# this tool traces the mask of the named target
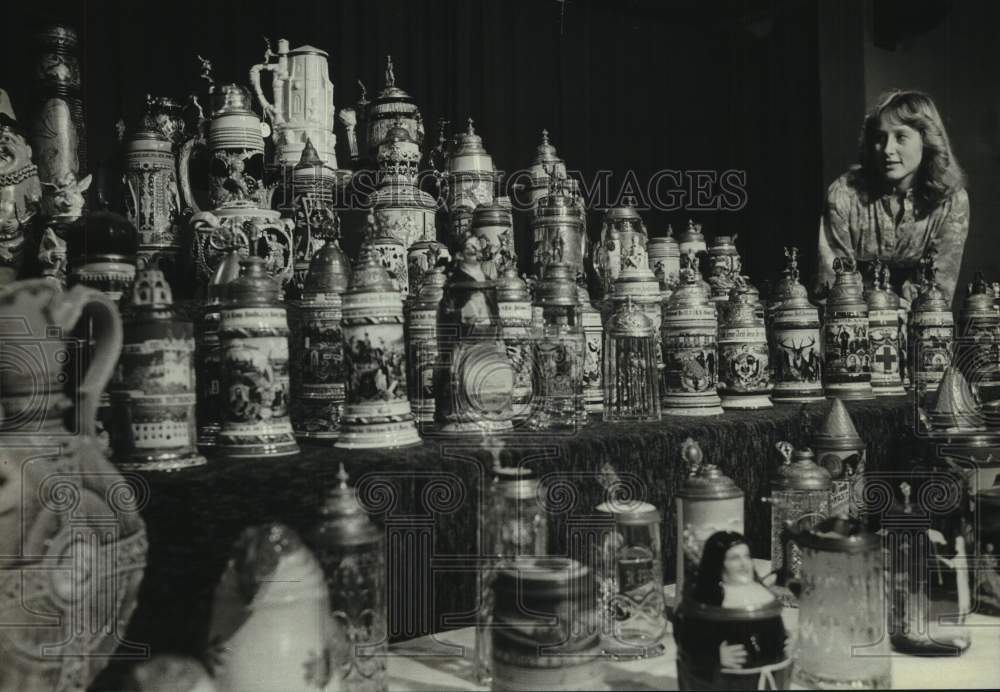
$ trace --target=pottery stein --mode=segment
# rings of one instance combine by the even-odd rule
[[[447,169],[447,203],[449,210],[463,205],[473,209],[482,204],[492,204],[495,198],[496,172],[492,157],[483,146],[482,138],[475,131],[472,118],[468,118],[466,131],[455,137],[448,152]]]
[[[373,157],[379,144],[384,140],[391,129],[398,126],[403,128],[408,132],[409,136],[418,146],[423,143],[425,132],[421,113],[414,99],[404,90],[397,86],[392,57],[387,55],[383,90],[370,102],[366,100],[364,93],[356,111],[364,115],[363,130],[365,139],[360,145]]]
[[[810,444],[815,453],[816,462],[830,473],[832,480],[831,515],[848,514],[857,517],[864,502],[864,473],[866,465],[867,447],[858,432],[843,402],[838,399],[833,399],[817,433],[813,437]]]
[[[906,356],[901,343],[904,339],[899,318],[900,304],[898,295],[893,291],[889,282],[889,270],[876,260],[875,265],[875,281],[871,289],[864,294],[869,314],[869,335],[872,358],[871,365],[872,390],[875,396],[897,396],[905,394],[902,377],[901,360]]]
[[[437,319],[446,281],[444,267],[436,266],[427,272],[418,291],[413,295],[407,307],[405,326],[407,353],[409,397],[416,422],[421,425],[434,423],[435,400],[434,379],[440,356],[437,334]]]
[[[996,402],[1000,397],[1000,311],[994,301],[992,292],[980,273],[969,285],[959,318],[959,338],[956,343],[955,362],[961,369],[967,380],[976,384],[980,398],[985,402],[991,402],[987,409],[991,414],[995,412]]]
[[[115,464],[120,468],[169,471],[204,464],[205,458],[197,454],[195,408],[197,398],[194,362],[195,345],[192,322],[176,317],[171,290],[162,272],[150,269],[138,273],[124,327],[124,345],[111,395],[112,412],[111,433]]]
[[[4,153],[0,166],[0,286],[15,279],[20,270],[26,230],[29,222],[38,211],[41,193],[37,167],[32,163],[32,152],[24,132],[17,122],[7,93],[0,88],[0,146]]]
[[[474,210],[472,224],[472,234],[480,239],[483,257],[482,264],[483,271],[488,280],[496,281],[510,266],[516,269],[517,257],[515,249],[513,219],[509,198],[497,198],[494,202],[487,204],[480,204]]]
[[[377,144],[377,167],[376,178],[378,187],[369,198],[368,206],[373,210],[380,226],[402,243],[405,251],[419,241],[436,241],[435,218],[437,207],[435,198],[418,187],[420,161],[422,156],[419,146],[405,128],[397,126],[390,129],[383,140]]]
[[[647,243],[647,250],[649,267],[656,275],[662,270],[665,285],[671,290],[678,284],[680,267],[680,251],[679,246],[673,236],[673,228],[668,225],[667,234],[661,237],[650,238]]]
[[[760,409],[772,407],[770,393],[772,388],[769,363],[769,352],[763,318],[758,313],[760,306],[757,294],[745,276],[740,276],[735,279],[728,303],[721,304],[724,308],[719,324],[718,350],[721,404],[724,409]]]
[[[824,318],[823,335],[824,390],[828,396],[844,399],[870,399],[874,396],[871,384],[871,356],[869,336],[869,318],[867,305],[863,297],[861,276],[856,270],[855,259],[848,257],[837,257],[833,261],[836,278],[827,301]]]
[[[122,342],[121,320],[111,300],[96,291],[80,286],[63,293],[55,282],[37,278],[0,287],[0,388],[4,418],[0,424],[0,579],[0,622],[24,624],[0,630],[0,689],[71,692],[88,687],[115,651],[141,657],[143,649],[127,642],[125,636],[145,566],[147,540],[139,510],[147,499],[112,466],[94,438],[96,410],[102,391],[111,378]],[[82,378],[74,371],[69,334],[81,320],[90,321],[97,349]],[[72,402],[64,392],[68,380],[73,394]],[[37,655],[42,646],[50,655]]]
[[[225,256],[213,275],[208,288],[208,298],[196,326],[196,378],[198,389],[198,397],[196,406],[198,427],[198,448],[210,448],[215,446],[222,421],[225,398],[222,387],[222,351],[218,330],[221,317],[221,307],[225,300],[225,286],[239,277],[240,269],[240,254],[234,250]]]
[[[820,323],[818,309],[809,301],[807,289],[800,283],[797,259],[798,251],[796,247],[785,248],[787,263],[783,278],[772,295],[766,314],[769,321],[771,350],[774,378],[774,385],[771,397],[774,403],[809,403],[823,400]]]
[[[639,255],[645,256],[648,238],[646,227],[634,206],[634,199],[628,198],[623,206],[608,209],[604,218],[600,242],[593,247],[594,267],[603,287],[603,297],[607,297],[619,276],[629,265],[630,258]],[[646,269],[652,269],[646,258]]]
[[[914,388],[920,402],[928,394],[936,392],[945,370],[951,362],[954,345],[954,319],[951,309],[950,302],[935,279],[936,272],[931,258],[923,260],[925,279],[919,294],[911,306],[909,325],[909,358]]]
[[[290,396],[288,331],[286,311],[278,299],[279,291],[277,284],[268,276],[262,258],[251,257],[241,261],[241,276],[226,286],[226,302],[222,305],[219,332],[222,354],[224,416],[216,445],[219,451],[232,458],[251,458],[293,455],[299,452],[289,415],[289,400]]]
[[[682,257],[686,255],[693,250],[696,255],[707,252],[707,246],[705,238],[702,232],[702,224],[694,224],[693,220],[689,220],[687,228],[678,237],[679,252]]]
[[[712,288],[712,301],[717,302],[725,302],[728,298],[730,292],[735,285],[735,281],[740,275],[742,267],[742,261],[735,243],[738,235],[729,236],[721,235],[714,238],[708,250],[710,269],[708,281]]]
[[[587,238],[585,228],[585,214],[578,198],[572,194],[565,180],[561,181],[553,176],[550,180],[549,192],[538,201],[531,223],[532,241],[532,274],[543,279],[546,266],[563,264],[569,266],[574,277],[584,272],[584,260],[587,248]]]
[[[542,129],[542,141],[536,149],[536,156],[528,170],[529,180],[525,201],[530,211],[534,211],[538,201],[548,193],[550,185],[550,177],[554,176],[558,179],[567,179],[567,173],[564,161],[557,156],[556,148],[549,141],[549,131]]]
[[[308,45],[291,50],[288,39],[278,39],[277,53],[272,52],[269,41],[264,62],[253,66],[250,71],[250,81],[258,101],[273,124],[272,136],[275,144],[275,163],[281,166],[293,166],[298,163],[307,140],[311,141],[322,161],[333,168],[337,167],[335,151],[336,137],[333,132],[335,124],[334,87],[329,77],[328,54],[324,51]],[[271,72],[272,99],[268,100],[261,85],[261,72]]]
[[[181,206],[172,142],[156,130],[140,129],[129,138],[124,147],[124,170],[122,181],[125,188],[126,216],[139,233],[138,264],[140,269],[148,265],[170,271],[173,267],[180,244],[179,229]]]
[[[214,594],[207,655],[218,688],[224,692],[312,692],[339,688],[330,685],[334,674],[329,643],[335,630],[330,615],[329,602],[322,569],[316,559],[294,531],[279,523],[246,528],[236,542],[228,564]]]

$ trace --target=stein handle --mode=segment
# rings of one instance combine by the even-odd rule
[[[272,72],[272,94],[277,102],[281,97],[281,86],[289,77],[287,67],[288,60],[287,55],[287,41],[279,40],[279,53],[275,56],[279,59],[273,63],[268,62],[256,64],[250,69],[249,78],[257,99],[266,115],[270,117],[276,126],[284,125],[286,122],[281,112],[281,104],[270,103],[264,94],[260,80],[260,72],[265,71]],[[269,48],[265,60],[274,55]]]
[[[190,177],[190,167],[193,151],[196,146],[205,146],[204,140],[200,137],[194,137],[184,142],[181,149],[178,165],[178,170],[180,181],[180,191],[184,208],[190,208],[192,213],[198,213],[202,211],[198,205],[191,188]]]
[[[123,342],[123,329],[120,315],[113,301],[101,292],[78,284],[60,297],[60,302],[53,312],[53,316],[64,334],[69,333],[81,318],[89,317],[95,339],[91,362],[77,390],[79,416],[82,435],[96,435],[96,417],[101,395],[115,372]]]

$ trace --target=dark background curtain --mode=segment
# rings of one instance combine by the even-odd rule
[[[707,236],[738,233],[745,267],[756,281],[783,267],[782,244],[800,245],[810,270],[822,194],[819,72],[817,51],[818,5],[806,1],[718,2],[635,0],[434,1],[428,0],[258,2],[248,0],[148,2],[87,0],[76,3],[32,2],[13,7],[13,26],[3,47],[4,81],[19,115],[30,112],[30,26],[39,19],[75,23],[80,33],[91,169],[111,159],[115,148],[114,125],[120,116],[131,124],[141,113],[146,93],[179,97],[204,89],[196,54],[213,61],[215,80],[247,82],[248,69],[263,58],[264,37],[289,39],[293,48],[306,43],[328,50],[337,108],[355,104],[363,80],[370,97],[382,88],[385,54],[393,54],[397,83],[419,101],[432,145],[439,117],[451,121],[453,132],[470,116],[499,168],[512,173],[531,164],[544,127],[567,166],[589,182],[608,171],[602,195],[592,201],[588,223],[592,239],[598,235],[602,210],[635,193],[651,235],[663,235],[669,223],[679,232],[690,218],[703,224]],[[710,209],[719,186],[708,185],[708,204],[692,210],[690,198],[666,211],[649,195],[648,184],[661,169],[681,170],[691,182],[697,172],[745,171],[745,206],[736,211]],[[669,205],[678,186],[661,178],[657,196]]]

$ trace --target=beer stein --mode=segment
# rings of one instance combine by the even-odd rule
[[[863,503],[864,475],[867,458],[867,446],[860,436],[843,402],[838,399],[833,399],[818,431],[810,442],[810,446],[814,452],[817,463],[830,473],[833,482],[830,515],[848,514],[858,518]]]
[[[735,244],[738,235],[729,236],[721,235],[715,237],[707,251],[710,265],[709,279],[708,280],[711,287],[711,297],[714,302],[725,302],[735,285],[736,278],[740,276],[742,265],[741,258]]]
[[[531,165],[528,169],[529,175],[529,182],[527,186],[527,205],[533,213],[539,200],[547,194],[550,186],[550,176],[555,176],[558,180],[567,178],[566,166],[562,159],[557,156],[556,148],[549,141],[549,131],[542,129],[542,141],[536,149],[536,155]]]
[[[798,251],[795,247],[785,248],[787,263],[783,278],[776,288],[766,312],[769,320],[774,376],[774,385],[771,398],[774,403],[811,403],[823,400],[820,324],[818,309],[809,301],[806,288],[800,283],[797,259]]]
[[[7,93],[0,88],[0,145],[5,153],[0,165],[0,285],[13,281],[19,273],[23,259],[22,255],[26,231],[29,227],[29,222],[39,210],[41,191],[37,168],[32,162],[32,152],[24,131],[17,122]]]
[[[532,259],[532,273],[542,279],[547,266],[557,264],[569,265],[574,277],[584,272],[584,258],[586,254],[587,237],[585,230],[585,213],[577,198],[571,193],[565,183],[552,176],[550,180],[549,192],[538,201],[531,225],[533,242]]]
[[[379,146],[385,139],[391,129],[398,126],[406,130],[409,136],[418,146],[422,145],[425,133],[422,116],[414,99],[404,90],[397,86],[392,58],[388,55],[386,61],[384,89],[371,101],[367,101],[364,90],[356,112],[363,115],[363,125],[364,141],[359,144],[367,155],[374,156]]]
[[[275,163],[280,166],[293,166],[297,164],[307,141],[311,141],[321,161],[332,168],[337,168],[335,149],[336,137],[333,132],[335,123],[334,87],[329,77],[328,54],[324,51],[308,45],[291,50],[288,39],[279,39],[277,53],[272,53],[269,41],[264,62],[253,66],[250,71],[250,81],[258,101],[273,124],[272,138],[275,145]],[[271,73],[272,100],[268,100],[261,86],[260,75],[265,71]]]
[[[369,204],[380,227],[399,241],[405,252],[416,243],[422,241],[437,241],[435,219],[437,208],[436,200],[417,186],[421,153],[417,143],[405,128],[397,126],[388,130],[384,139],[377,144],[377,172],[378,188],[369,196]]]
[[[125,144],[123,181],[126,191],[126,216],[138,231],[139,239],[137,263],[140,269],[145,267],[160,268],[172,276],[180,244],[180,223],[181,203],[176,172],[177,163],[173,150],[173,143],[158,131],[142,129],[132,135]]]
[[[738,276],[735,281],[728,304],[724,305],[723,316],[719,324],[718,347],[719,351],[721,404],[724,409],[755,409],[770,408],[772,404],[769,396],[771,388],[768,346],[763,318],[758,313],[760,306],[755,293],[746,276]]]
[[[876,281],[865,296],[869,314],[869,333],[872,358],[871,365],[871,384],[875,396],[897,396],[905,394],[902,378],[901,359],[905,357],[902,345],[905,338],[901,331],[899,298],[892,289],[889,283],[889,269],[876,260],[875,267]]]
[[[647,250],[649,267],[656,275],[661,269],[664,277],[663,282],[672,291],[679,281],[680,261],[680,251],[679,246],[673,236],[673,229],[669,225],[666,236],[650,238],[647,243]]]
[[[702,228],[701,224],[695,224],[693,220],[689,220],[687,228],[682,232],[678,238],[679,251],[682,258],[692,251],[696,254],[707,253],[707,246],[705,238],[702,232]]]
[[[462,205],[474,209],[481,204],[492,204],[495,198],[496,172],[492,158],[483,146],[482,139],[475,131],[472,118],[468,118],[466,131],[454,138],[448,152],[446,177],[447,189],[447,203],[449,210]]]
[[[827,300],[823,332],[824,388],[828,396],[843,399],[870,399],[874,397],[871,384],[871,360],[868,309],[863,297],[861,276],[855,270],[855,259],[848,257],[836,257],[833,261],[836,278]]]
[[[601,233],[601,240],[593,248],[595,272],[598,276],[603,287],[604,297],[607,297],[622,271],[641,258],[646,264],[645,268],[651,270],[646,253],[648,233],[642,220],[634,206],[634,199],[628,198],[623,206],[611,208],[606,212]]]
[[[656,365],[655,325],[629,297],[623,306],[619,307],[605,328],[604,363],[604,395],[603,418],[607,422],[660,421],[659,371]]]
[[[923,259],[924,282],[918,295],[911,306],[909,326],[909,360],[912,371],[913,384],[919,401],[923,401],[926,395],[935,393],[947,366],[951,363],[954,344],[954,320],[949,301],[935,279],[936,271],[931,257]]]
[[[514,240],[513,218],[509,198],[498,198],[492,203],[479,205],[474,209],[471,232],[480,239],[483,250],[483,271],[488,280],[496,280],[505,273],[508,267],[516,267],[517,258]]]

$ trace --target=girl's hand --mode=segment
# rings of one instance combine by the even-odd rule
[[[740,644],[729,645],[725,640],[720,644],[719,651],[719,656],[720,664],[723,669],[728,668],[741,668],[745,663],[747,659],[747,653],[745,647]]]

